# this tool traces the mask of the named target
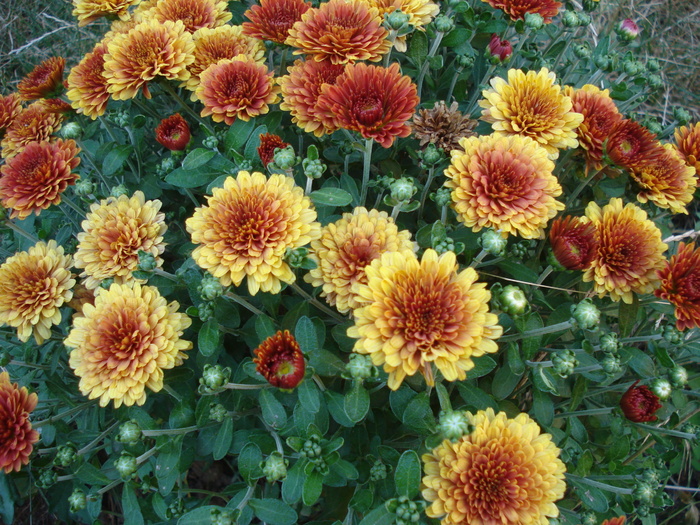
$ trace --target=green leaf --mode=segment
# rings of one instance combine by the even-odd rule
[[[299,386],[297,390],[299,398],[299,401],[302,405],[305,411],[315,415],[320,409],[320,400],[318,388],[315,382],[311,380],[303,381]]]
[[[619,328],[621,337],[627,337],[631,333],[634,326],[639,308],[639,302],[637,294],[633,294],[633,301],[630,305],[621,300],[619,307]]]
[[[103,175],[110,176],[114,174],[121,169],[123,165],[131,154],[132,154],[133,150],[132,146],[128,145],[115,145],[109,152],[103,161],[102,170]]]
[[[122,492],[122,506],[124,518],[124,525],[143,525],[144,521],[140,507],[132,483],[129,482],[124,484]]]
[[[101,485],[103,486],[108,484],[112,481],[100,470],[90,463],[83,463],[75,474],[76,478],[87,485]]]
[[[4,472],[0,472],[0,517],[4,523],[13,524],[14,516],[14,501],[11,494],[10,485],[8,481],[8,477]]]
[[[297,514],[291,507],[282,501],[270,498],[262,499],[253,499],[249,500],[248,504],[253,511],[258,519],[270,525],[295,525],[298,519]]]
[[[555,44],[551,46],[551,47],[545,56],[545,58],[553,58],[559,56],[559,53],[565,48],[568,43],[567,39],[562,39]]]
[[[215,438],[212,454],[214,460],[218,461],[225,457],[230,449],[233,435],[233,419],[229,417],[224,420],[224,421],[220,427]]]
[[[650,378],[656,376],[656,371],[654,363],[650,356],[636,348],[625,348],[620,352],[622,356],[629,352],[632,357],[627,363],[631,368],[641,376],[645,378]]]
[[[211,523],[211,511],[215,509],[220,509],[220,506],[206,505],[194,509],[181,516],[178,520],[176,525],[200,525],[203,523]]]
[[[668,353],[667,349],[659,345],[653,345],[654,353],[659,363],[663,366],[667,368],[675,368],[675,363]]]
[[[511,394],[520,380],[520,374],[514,374],[509,367],[501,367],[496,372],[492,386],[492,393],[496,399],[503,400]]]
[[[327,390],[324,393],[329,413],[335,421],[341,425],[349,428],[354,426],[355,424],[348,416],[345,410],[344,401],[344,397],[338,393]]]
[[[282,483],[282,497],[285,502],[292,505],[297,503],[301,499],[302,495],[303,483],[305,478],[304,469],[307,460],[297,460],[295,464],[289,469],[288,468],[287,476]]]
[[[556,395],[558,395],[558,393],[554,379],[550,372],[543,366],[535,366],[532,370],[531,377],[534,385],[538,390]]]
[[[323,476],[314,469],[310,474],[307,475],[303,485],[302,498],[304,505],[309,506],[313,505],[317,501],[321,494],[323,486]]]
[[[275,334],[276,330],[274,322],[271,318],[265,315],[260,315],[255,318],[255,332],[258,337],[260,342]]]
[[[406,54],[407,57],[419,65],[424,61],[428,53],[428,38],[424,31],[416,31],[412,33]]]
[[[538,274],[523,264],[508,260],[498,262],[498,267],[511,277],[523,281],[531,283],[536,283],[539,277]]]
[[[445,36],[442,41],[442,45],[446,47],[456,47],[470,40],[473,32],[468,29],[460,27],[457,27],[452,31]]]
[[[307,316],[303,316],[296,322],[295,333],[295,337],[301,349],[305,354],[310,355],[318,350],[318,341],[314,324]]]
[[[372,504],[373,500],[373,490],[365,489],[359,489],[359,486],[350,501],[349,506],[354,509],[358,512],[363,513],[367,511]]]
[[[368,412],[370,405],[370,399],[369,394],[363,386],[361,381],[354,381],[351,389],[346,395],[344,401],[344,409],[349,419],[355,423],[362,421]]]
[[[407,450],[400,457],[394,476],[398,496],[405,496],[412,500],[418,493],[420,488],[421,478],[421,464],[417,453],[412,450]]]
[[[204,165],[217,155],[217,152],[213,150],[204,148],[198,148],[191,151],[184,159],[182,163],[182,168],[185,170],[194,170]]]
[[[358,525],[393,525],[395,521],[396,516],[388,511],[384,505],[380,505],[369,513],[364,518]]]
[[[311,193],[309,196],[313,203],[318,206],[323,206],[336,207],[348,205],[352,202],[352,195],[348,192],[339,188],[325,187]]]
[[[419,393],[409,402],[403,414],[403,422],[410,427],[419,432],[431,432],[435,425],[434,417],[431,409],[428,395],[425,393]]]
[[[480,357],[474,358],[472,360],[474,364],[474,368],[473,368],[467,372],[467,378],[471,380],[471,379],[475,379],[486,375],[496,368],[497,364],[495,360],[488,356],[486,355]]]
[[[520,354],[520,350],[517,343],[513,342],[509,342],[507,349],[507,363],[510,369],[513,374],[518,376],[522,375],[525,371],[525,364],[521,358]]]
[[[287,420],[286,412],[283,406],[275,397],[271,390],[267,389],[262,389],[259,394],[259,401],[264,421],[270,426],[275,429],[280,429],[286,424]]]
[[[253,485],[263,474],[261,464],[263,461],[263,456],[259,447],[256,443],[250,442],[245,445],[241,451],[238,458],[238,467],[241,475],[248,485]]]
[[[320,376],[334,376],[339,375],[345,371],[345,363],[333,353],[322,349],[320,349],[309,356],[309,363]]]
[[[481,389],[474,385],[468,382],[458,382],[457,384],[460,395],[467,404],[474,407],[478,410],[484,410],[489,407],[495,410],[498,410],[498,403]]]
[[[181,455],[183,436],[181,435],[174,438],[167,436],[162,440],[163,445],[161,446],[156,459],[156,463],[155,472],[158,483],[159,492],[164,496],[170,493],[179,475],[177,467]]]
[[[246,143],[244,150],[244,156],[246,160],[252,161],[256,160],[258,156],[257,150],[260,145],[260,135],[267,133],[267,127],[264,125],[260,125],[252,132],[249,138]]]
[[[190,189],[195,188],[209,184],[219,174],[205,170],[186,170],[183,168],[178,168],[166,176],[165,181],[170,184],[176,187]]]
[[[541,346],[542,340],[542,336],[534,336],[532,337],[528,337],[521,341],[521,354],[523,360],[532,360]],[[545,326],[539,314],[533,312],[529,314],[524,323],[518,323],[518,329],[522,332],[539,329]]]
[[[595,512],[599,513],[603,513],[607,511],[609,506],[607,498],[601,490],[596,487],[585,484],[585,478],[577,478],[577,482],[567,478],[567,482],[571,484],[574,488],[576,493],[583,504]]]
[[[246,142],[255,126],[255,120],[244,121],[238,118],[229,128],[224,139],[224,150],[228,153],[232,150],[239,150]]]
[[[198,347],[201,354],[207,357],[212,355],[220,348],[221,336],[218,323],[216,319],[210,319],[202,325],[198,335]]]
[[[532,389],[533,397],[533,403],[532,412],[535,419],[537,421],[543,426],[551,426],[554,418],[554,405],[551,396],[537,389]]]

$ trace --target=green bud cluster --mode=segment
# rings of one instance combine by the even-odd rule
[[[131,120],[129,112],[125,110],[115,110],[110,113],[109,117],[112,122],[118,126],[124,128],[128,126]]]
[[[128,196],[129,194],[129,190],[122,184],[120,184],[113,187],[110,192],[110,195],[115,198],[118,198],[123,195]]]
[[[316,179],[320,178],[328,167],[319,159],[313,160],[308,158],[304,158],[302,162],[302,166],[304,173],[307,178]]]
[[[127,480],[132,478],[135,474],[138,468],[138,464],[136,458],[132,455],[128,453],[123,452],[119,458],[114,462],[114,466],[117,472],[123,480]]]
[[[87,504],[87,498],[85,493],[81,490],[76,488],[70,495],[68,498],[69,507],[71,513],[76,513],[86,508]]]
[[[201,297],[206,301],[212,301],[224,294],[224,287],[218,279],[212,275],[207,273],[202,279],[198,288],[198,291]]]
[[[538,13],[533,13],[527,12],[529,13],[525,13],[524,18],[525,26],[531,29],[536,31],[540,29],[544,26],[544,19],[542,15]]]
[[[346,371],[350,378],[359,381],[376,378],[378,375],[378,371],[372,362],[371,356],[353,353],[349,356],[349,360],[346,366]]]
[[[54,465],[65,467],[69,466],[78,458],[77,453],[77,448],[71,443],[67,443],[58,447],[56,455],[54,459]]]
[[[529,242],[523,241],[524,242],[519,242],[512,245],[509,250],[509,254],[512,258],[521,260],[525,258],[530,250],[530,246]]]
[[[176,165],[176,160],[171,156],[165,156],[161,161],[156,168],[156,174],[161,177],[164,177],[174,170]]]
[[[500,233],[494,230],[486,229],[479,239],[479,243],[483,250],[489,254],[498,257],[502,256],[505,254],[507,243],[507,239],[503,237]]]
[[[286,479],[287,473],[288,461],[284,459],[283,455],[277,451],[273,451],[266,459],[263,465],[263,472],[268,482],[272,483]]]
[[[683,333],[679,330],[672,324],[668,324],[663,327],[662,336],[664,340],[672,345],[679,345],[682,341]]]
[[[280,148],[276,149],[274,154],[273,161],[274,166],[282,170],[287,170],[291,169],[301,161],[296,155],[292,146],[291,145],[284,148]]]
[[[133,445],[139,443],[142,437],[142,432],[138,422],[134,420],[131,420],[120,425],[117,437],[117,441],[118,441],[126,445]]]
[[[451,201],[451,189],[442,187],[435,192],[430,195],[431,200],[433,200],[439,208],[442,208],[450,205]]]
[[[386,478],[388,474],[388,468],[382,461],[377,459],[370,469],[370,473],[369,477],[370,481],[374,481],[375,482],[380,481]]]
[[[464,69],[469,69],[473,67],[475,62],[475,59],[473,55],[462,54],[458,54],[455,59],[457,67]]]
[[[508,285],[503,287],[497,298],[498,305],[500,306],[501,311],[513,317],[518,317],[527,313],[530,311],[530,305],[522,289],[514,285]]]
[[[438,32],[447,33],[451,31],[455,28],[455,23],[453,18],[446,15],[441,14],[436,17],[434,21],[435,28]]]
[[[75,194],[82,197],[86,197],[94,193],[96,188],[96,184],[92,180],[88,178],[81,178],[75,183],[74,190]]]
[[[586,330],[594,330],[598,328],[600,321],[600,312],[590,299],[585,299],[576,305],[572,305],[571,310],[572,318],[581,329]]]
[[[465,412],[449,410],[442,410],[439,415],[438,432],[444,438],[454,442],[471,431],[468,417]]]
[[[208,364],[204,366],[202,376],[199,380],[200,385],[199,387],[200,393],[213,393],[221,390],[221,388],[229,382],[231,372],[230,368],[219,365],[210,365]]]
[[[408,202],[413,196],[417,190],[412,178],[402,177],[396,180],[390,185],[391,198],[400,203]]]
[[[579,363],[573,350],[567,350],[569,349],[556,352],[552,357],[553,371],[558,375],[563,378],[569,377],[573,373],[575,368]]]
[[[202,147],[210,149],[215,151],[218,147],[219,143],[219,139],[216,135],[211,135],[206,137],[202,140]]]
[[[58,476],[55,470],[50,469],[46,469],[41,472],[36,483],[39,488],[47,489],[55,484],[57,480]]]
[[[151,272],[156,269],[158,265],[156,258],[152,253],[140,250],[138,252],[138,270],[145,272]]]
[[[220,509],[216,508],[210,510],[210,525],[234,525],[236,522],[236,511],[234,510],[222,508]]]
[[[396,525],[408,525],[417,523],[421,520],[421,515],[427,504],[424,502],[415,502],[404,496],[388,500],[385,504],[387,510],[395,515],[395,521]]]
[[[692,119],[691,113],[684,108],[680,106],[673,107],[673,115],[675,120],[681,125],[685,125],[689,123]]]
[[[211,403],[209,411],[209,419],[217,422],[222,423],[228,416],[228,412],[222,404],[218,403]]]
[[[601,359],[600,364],[606,374],[611,376],[618,373],[622,370],[622,366],[618,354],[608,353]]]
[[[397,8],[396,10],[390,13],[385,14],[384,19],[384,25],[387,29],[395,31],[400,32],[404,30],[408,27],[408,23],[410,19],[410,15],[404,12]]]
[[[165,511],[165,516],[170,520],[178,518],[184,514],[185,510],[185,504],[183,499],[178,497],[172,501]]]
[[[444,152],[439,148],[436,147],[434,143],[430,143],[422,150],[418,154],[424,165],[429,166],[433,166],[437,164],[445,158]]]

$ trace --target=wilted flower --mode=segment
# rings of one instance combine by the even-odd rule
[[[29,457],[33,450],[33,444],[39,440],[40,434],[33,429],[29,417],[38,404],[38,398],[35,393],[29,394],[26,387],[21,387],[17,384],[10,381],[9,373],[3,371],[0,375],[0,469],[4,470],[5,474],[20,470],[22,466],[29,463]]]
[[[62,57],[51,57],[37,66],[18,83],[17,90],[23,100],[33,100],[46,97],[54,92],[62,86],[62,78],[66,60]]]
[[[622,396],[620,400],[620,406],[626,418],[633,422],[637,423],[652,422],[659,419],[653,414],[662,407],[658,397],[645,385],[637,386],[640,381],[636,380]]]
[[[357,207],[352,213],[345,213],[341,219],[324,227],[321,238],[311,243],[311,256],[319,265],[304,278],[315,287],[322,287],[321,294],[330,305],[334,305],[342,314],[361,306],[356,299],[356,286],[366,284],[368,279],[364,271],[366,266],[386,252],[398,252],[411,257],[416,249],[410,239],[410,232],[406,230],[400,231],[392,219],[384,212]]]
[[[28,144],[32,142],[37,142],[48,141],[52,139],[52,135],[59,130],[64,119],[63,115],[47,112],[42,103],[38,101],[33,103],[23,110],[19,115],[15,117],[7,128],[1,143],[2,149],[2,157],[7,159],[17,154]]]
[[[103,76],[105,56],[107,52],[107,45],[103,42],[98,42],[90,53],[86,54],[83,58],[69,73],[67,80],[68,89],[66,95],[78,113],[83,113],[94,120],[105,113],[107,103],[110,95],[107,86],[107,79]]]
[[[532,138],[546,148],[550,158],[556,159],[561,148],[577,148],[576,129],[583,120],[583,115],[572,111],[572,100],[562,93],[561,87],[555,83],[556,75],[543,67],[539,72],[531,71],[525,73],[521,70],[513,69],[508,70],[508,82],[498,76],[490,81],[492,88],[483,91],[484,100],[479,101],[479,105],[483,108],[482,119],[493,124],[494,132],[503,135],[522,135]]]
[[[428,517],[441,519],[442,525],[486,525],[547,524],[549,518],[559,516],[559,511],[554,502],[563,497],[566,487],[564,479],[565,465],[559,458],[560,451],[553,442],[550,434],[542,434],[539,426],[526,414],[522,413],[510,420],[504,412],[494,413],[492,408],[474,414],[466,413],[473,431],[452,442],[445,440],[431,452],[423,455],[424,471],[422,495],[430,505],[425,509]]]
[[[200,76],[200,83],[195,92],[197,97],[204,105],[201,116],[211,116],[215,122],[225,122],[230,126],[237,118],[246,121],[259,115],[268,113],[270,105],[279,101],[279,87],[274,84],[273,73],[268,71],[266,66],[257,62],[248,56],[241,54],[232,59],[224,59],[208,67]]]
[[[588,268],[596,255],[598,247],[596,237],[594,224],[585,219],[571,216],[555,219],[549,233],[549,237],[554,255],[559,263],[568,270],[584,270]]]
[[[629,170],[641,167],[651,162],[657,162],[667,155],[663,146],[656,140],[654,135],[641,125],[630,119],[621,119],[611,130],[605,148],[605,153],[614,164]]]
[[[627,41],[631,41],[636,39],[640,32],[638,25],[631,19],[627,18],[622,21],[618,24],[616,28],[616,32],[623,40]]]
[[[419,140],[422,147],[431,142],[448,153],[452,150],[459,148],[459,142],[462,138],[476,135],[473,130],[478,122],[459,112],[457,102],[453,102],[448,109],[444,101],[437,101],[432,109],[420,109],[414,116],[412,122],[413,135]]]
[[[184,150],[189,142],[191,137],[189,125],[186,121],[179,113],[176,113],[162,120],[155,130],[156,141],[169,150],[178,151]]]
[[[682,126],[676,129],[675,134],[675,138],[677,150],[689,166],[695,167],[696,173],[700,174],[700,122],[690,126]]]
[[[285,142],[277,135],[267,133],[263,134],[260,134],[260,145],[257,150],[258,154],[263,166],[267,167],[268,164],[274,160],[275,149],[288,147],[290,145]]]
[[[622,300],[629,305],[633,300],[633,293],[652,293],[659,281],[656,272],[664,266],[663,252],[668,248],[661,240],[661,232],[642,209],[630,203],[624,206],[620,198],[612,198],[609,203],[601,209],[596,202],[590,202],[586,209],[586,215],[593,223],[596,230],[597,252],[583,277],[584,282],[593,282],[595,292],[601,297],[609,294],[614,301]]]
[[[254,351],[256,357],[253,361],[257,366],[257,371],[273,386],[283,389],[292,389],[298,386],[303,380],[306,366],[303,354],[296,339],[288,330],[280,331],[264,340]]]
[[[553,0],[481,0],[495,8],[500,9],[506,13],[512,20],[524,19],[525,14],[530,13],[536,13],[542,16],[545,23],[551,23],[553,17],[557,15],[562,4]]]
[[[415,28],[421,30],[432,21],[435,16],[439,14],[440,10],[439,6],[430,0],[369,0],[369,4],[373,7],[377,8],[379,13],[383,17],[385,24],[387,20],[387,16],[397,11],[409,18],[406,24]],[[406,35],[397,35],[393,43],[394,48],[401,53],[407,51],[406,39]]]
[[[72,257],[64,254],[63,249],[52,240],[47,243],[39,242],[27,251],[18,253],[6,259],[0,267],[0,325],[7,325],[17,329],[17,338],[25,343],[33,335],[37,344],[41,344],[51,336],[51,327],[61,322],[60,307],[72,299],[72,289],[76,282],[71,275]]]
[[[22,111],[21,100],[17,93],[12,93],[6,96],[0,95],[0,132],[9,126],[12,122]]]
[[[311,8],[311,4],[303,0],[260,0],[260,4],[251,6],[244,14],[250,21],[242,24],[244,34],[262,40],[269,40],[283,45],[289,35],[289,31],[296,22],[301,20],[303,14]]]
[[[661,283],[658,289],[654,292],[656,296],[671,302],[675,306],[676,326],[680,331],[700,326],[700,250],[695,250],[695,243],[687,244],[680,242],[677,254],[672,257],[658,273]]]
[[[240,171],[236,178],[227,177],[223,188],[214,188],[212,197],[208,197],[208,205],[197,208],[193,216],[186,221],[187,231],[191,233],[193,243],[198,244],[191,255],[197,264],[219,279],[224,286],[240,285],[246,278],[250,294],[255,295],[259,290],[272,293],[280,293],[282,282],[291,283],[296,279],[285,259],[287,250],[304,246],[321,235],[321,229],[309,199],[290,177],[274,173],[268,180],[262,173]]]
[[[8,160],[0,169],[0,200],[3,206],[12,209],[11,218],[17,217],[24,219],[33,213],[37,215],[44,209],[61,202],[61,194],[80,177],[72,171],[80,164],[79,149],[74,141],[57,139],[56,142],[31,142],[15,156]]]
[[[376,8],[372,7],[364,0],[329,0],[317,8],[311,8],[302,15],[301,21],[296,22],[290,30],[285,44],[298,48],[293,54],[306,54],[315,61],[329,60],[334,64],[345,64],[363,60],[378,61],[391,49],[392,44],[387,38],[388,32],[382,25],[382,21]]]
[[[365,267],[367,284],[359,284],[354,288],[355,300],[361,305],[353,311],[355,324],[348,329],[348,336],[358,339],[354,347],[354,352],[370,355],[375,366],[384,365],[384,370],[389,374],[388,387],[397,390],[405,378],[419,372],[423,374],[427,384],[434,385],[433,363],[448,381],[465,380],[467,371],[474,367],[473,358],[499,350],[495,341],[502,333],[497,316],[489,311],[488,303],[491,296],[484,283],[476,283],[477,273],[472,267],[459,272],[455,254],[449,251],[440,256],[432,249],[427,249],[420,261],[406,252],[387,252]]]
[[[494,63],[503,63],[509,59],[513,52],[512,46],[508,40],[501,40],[494,32],[488,46],[488,49],[491,59]]]
[[[228,9],[227,1],[211,0],[158,0],[154,6],[141,14],[141,20],[154,19],[161,23],[168,21],[175,22],[179,20],[184,24],[185,30],[191,33],[203,28],[214,28],[224,25],[232,18],[232,14]]]
[[[500,230],[503,235],[514,234],[527,239],[544,237],[544,229],[548,221],[564,208],[564,204],[555,199],[563,193],[561,187],[553,174],[554,164],[547,156],[547,151],[536,142],[527,137],[515,135],[499,136],[495,135],[465,138],[460,141],[461,149],[453,150],[451,164],[445,171],[447,188],[452,189],[452,201],[459,220],[476,232],[486,227]]]
[[[401,75],[398,64],[394,63],[388,68],[360,63],[346,66],[345,71],[336,79],[335,83],[322,85],[317,104],[318,112],[324,114],[325,118],[332,119],[335,126],[360,133],[365,138],[372,138],[384,147],[389,148],[397,137],[407,137],[411,131],[408,121],[413,115],[419,100],[416,86],[408,76]]]
[[[159,200],[146,201],[142,191],[138,191],[130,198],[125,195],[115,198],[111,197],[91,205],[90,210],[82,224],[83,231],[77,235],[79,241],[75,255],[75,267],[85,269],[80,276],[85,278],[84,284],[89,289],[96,289],[102,280],[110,278],[119,284],[132,280],[132,272],[138,269],[139,251],[146,252],[155,257],[156,267],[160,267],[163,261],[160,256],[164,251],[163,236],[167,229]]]
[[[74,8],[72,15],[78,18],[79,26],[81,27],[99,18],[114,15],[118,16],[121,20],[125,21],[130,18],[128,9],[142,0],[73,0]]]

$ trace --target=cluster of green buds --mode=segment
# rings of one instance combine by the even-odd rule
[[[475,57],[470,54],[458,54],[455,59],[456,66],[460,71],[464,69],[471,69],[474,65],[475,61]]]
[[[81,511],[86,508],[87,504],[87,498],[85,492],[77,488],[73,490],[68,499],[70,513],[76,513]]]
[[[390,197],[395,203],[394,205],[407,203],[417,191],[417,189],[412,178],[408,177],[402,177],[393,181],[390,187]]]
[[[592,20],[591,16],[587,13],[582,11],[575,11],[565,10],[562,16],[562,23],[566,28],[573,29],[579,27],[586,26],[591,24]]]
[[[140,442],[143,434],[138,422],[132,419],[120,425],[117,436],[117,441],[125,445],[134,445]]]
[[[444,208],[450,205],[451,201],[451,189],[443,187],[434,192],[433,191],[430,195],[431,200],[440,208]]]
[[[75,445],[69,442],[63,445],[60,445],[57,449],[56,455],[54,459],[54,465],[62,467],[68,467],[80,457],[77,454],[77,449]]]
[[[686,109],[680,106],[675,106],[673,109],[673,115],[675,119],[679,125],[686,125],[692,120],[692,116],[690,112]],[[647,63],[647,67],[649,70],[649,63]]]
[[[292,146],[289,145],[284,148],[277,148],[274,154],[273,161],[268,165],[268,169],[276,169],[288,172],[292,170],[294,166],[295,166],[301,162],[301,158],[297,156]]]
[[[208,273],[207,273],[202,279],[198,288],[198,292],[203,300],[208,301],[212,301],[223,295],[225,289],[219,280],[219,279]]]
[[[618,353],[621,346],[618,338],[618,334],[613,332],[606,332],[600,336],[599,343],[599,349],[605,353],[604,357],[600,360],[600,364],[606,374],[612,376],[620,372],[622,369],[620,358]]]
[[[515,318],[526,314],[530,312],[530,304],[524,292],[520,287],[513,285],[507,285],[501,288],[500,283],[496,283],[491,289],[494,306],[501,311]]]
[[[650,505],[653,503],[657,490],[659,486],[658,482],[650,482],[639,478],[636,479],[634,488],[632,494],[635,500],[639,501],[642,505]]]
[[[214,365],[207,364],[204,367],[202,375],[199,380],[199,385],[198,392],[203,395],[217,393],[222,391],[224,386],[228,383],[231,375],[231,369],[228,367],[224,367],[218,364]]]
[[[563,378],[567,378],[572,374],[579,363],[573,350],[567,349],[558,351],[552,356],[553,372]]]
[[[583,330],[597,330],[600,323],[600,311],[593,303],[590,299],[585,299],[577,304],[571,306],[571,310],[572,320]]]
[[[88,197],[94,194],[96,189],[96,185],[94,181],[89,178],[85,177],[81,177],[75,184],[74,189],[75,194],[81,197]]]
[[[211,319],[215,317],[215,303],[212,301],[203,301],[196,307],[189,307],[187,313],[193,316],[195,315],[199,317],[202,322],[206,322]]]
[[[306,177],[312,179],[317,179],[321,177],[327,168],[327,167],[320,159],[317,147],[311,144],[307,150],[307,157],[302,162],[302,167]]]
[[[662,134],[664,128],[660,121],[656,117],[652,116],[648,116],[642,120],[642,125],[648,129],[651,132],[656,135]]]
[[[373,364],[370,356],[354,353],[349,356],[349,360],[346,366],[345,372],[345,376],[350,379],[358,381],[377,379],[379,375],[377,367]]]
[[[219,145],[220,139],[215,135],[209,135],[202,140],[202,146],[209,149],[213,150],[217,150]]]
[[[40,488],[47,489],[54,485],[57,482],[58,474],[52,469],[49,468],[42,471],[37,480],[36,485]]]
[[[471,431],[469,420],[466,413],[462,411],[442,410],[439,415],[438,432],[443,438],[455,442],[463,436]]]
[[[119,198],[123,195],[129,197],[130,193],[127,187],[123,184],[119,184],[114,186],[113,186],[111,190],[110,191],[110,196],[115,198]]]
[[[221,423],[228,417],[228,410],[220,403],[211,403],[209,410],[209,419],[216,422]]]
[[[158,264],[156,257],[152,253],[142,250],[138,250],[138,271],[147,273],[152,272],[157,268]]]
[[[487,228],[481,236],[478,241],[483,250],[489,254],[496,257],[501,257],[506,253],[507,241],[500,232]]]
[[[662,336],[664,340],[674,346],[681,344],[683,337],[683,333],[679,330],[672,324],[666,324],[662,329]]]
[[[402,36],[410,32],[411,28],[409,24],[410,14],[404,12],[397,8],[396,10],[390,13],[386,13],[384,17],[384,21],[383,25],[390,31],[395,31],[398,36]]]
[[[128,480],[135,476],[138,466],[137,458],[131,454],[123,451],[119,458],[114,463],[114,468],[123,480]]]
[[[686,368],[682,366],[676,365],[668,372],[668,376],[672,386],[676,388],[684,388],[688,381],[688,373]]]
[[[324,476],[328,474],[329,470],[329,465],[336,461],[340,457],[337,451],[343,444],[344,440],[339,438],[331,441],[325,440],[321,437],[319,430],[311,425],[312,430],[308,438],[292,437],[287,437],[287,443],[293,450],[299,454],[299,457],[309,462],[311,469]]]
[[[607,71],[609,72],[614,70],[617,61],[615,55],[609,54],[602,54],[594,57],[594,63],[596,67],[603,71]]]
[[[508,252],[511,257],[515,259],[520,260],[524,259],[527,255],[531,247],[530,241],[522,241],[512,244]]]
[[[288,249],[285,255],[285,261],[293,268],[300,268],[306,270],[311,270],[317,267],[317,264],[315,260],[309,256],[310,254],[308,248],[302,247],[292,249]]]
[[[172,520],[178,518],[184,514],[186,509],[184,499],[176,497],[168,506],[165,511],[165,515],[167,519]]]
[[[662,401],[667,400],[671,396],[673,389],[671,383],[667,378],[663,377],[657,377],[652,380],[650,384],[650,388],[653,393]]]
[[[369,476],[370,481],[376,482],[382,480],[386,478],[388,474],[388,469],[387,465],[383,463],[379,458],[374,463],[370,469]]]
[[[83,129],[81,125],[76,122],[68,122],[62,126],[58,133],[60,137],[67,140],[70,139],[76,140],[80,138],[83,133]]]
[[[544,25],[544,19],[542,15],[538,13],[534,13],[526,12],[524,18],[525,26],[535,31],[541,29]]]
[[[590,511],[585,511],[580,514],[581,525],[598,525],[598,517],[594,512]]]
[[[210,525],[235,525],[237,518],[237,509],[215,508],[210,510]]]
[[[274,451],[268,456],[264,462],[262,470],[268,482],[272,483],[286,479],[287,474],[288,460],[286,460],[280,452]]]
[[[164,177],[169,174],[175,169],[176,165],[176,159],[172,156],[165,156],[156,167],[156,174],[160,177]]]
[[[427,505],[427,503],[422,501],[418,502],[413,501],[405,496],[401,496],[398,498],[392,498],[385,503],[386,510],[395,515],[395,521],[396,525],[408,525],[420,522],[421,516]]]
[[[305,440],[299,452],[300,457],[305,458],[314,465],[314,469],[320,473],[328,473],[328,466],[323,449],[321,445],[322,438],[318,435],[313,434],[306,440]]]
[[[453,30],[455,26],[455,22],[453,18],[443,14],[439,14],[434,20],[434,26],[436,31],[443,33],[448,33]]]
[[[464,251],[465,247],[464,243],[454,241],[454,239],[448,236],[445,226],[441,221],[436,221],[431,228],[431,246],[438,254],[442,254],[451,251],[458,255]]]
[[[118,126],[124,128],[130,124],[131,120],[131,116],[127,110],[113,110],[108,113],[109,120]]]
[[[424,165],[428,167],[434,166],[440,162],[445,159],[445,155],[442,149],[437,147],[433,143],[429,143],[424,149],[418,152],[418,156]]]
[[[575,56],[580,59],[587,59],[591,57],[592,53],[590,46],[587,42],[580,44],[574,44],[572,47]]]
[[[622,71],[626,74],[631,77],[635,77],[640,75],[646,71],[645,65],[640,61],[635,58],[628,53],[623,59],[621,65]]]

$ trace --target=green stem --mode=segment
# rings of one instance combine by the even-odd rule
[[[119,425],[119,422],[115,422],[99,435],[92,441],[82,448],[75,453],[79,456],[84,455],[95,447],[105,437],[117,426]]]
[[[610,492],[621,494],[628,495],[632,494],[633,490],[632,489],[619,487],[596,481],[590,479],[577,476],[572,474],[566,473],[565,476],[566,478],[579,483],[584,484]]]
[[[25,230],[8,219],[4,224],[16,233],[34,243],[38,243],[39,239],[27,232]]]
[[[72,209],[82,218],[86,217],[85,216],[85,212],[73,201],[68,196],[64,195],[62,197],[62,201],[64,202]]]
[[[640,423],[633,423],[633,425],[639,428],[646,430],[658,432],[662,434],[685,439],[692,440],[696,438],[695,434],[688,433],[675,430],[667,429],[661,427],[657,427]]]
[[[624,338],[620,339],[620,343],[642,342],[646,342],[646,341],[662,339],[664,337],[660,334],[652,334],[654,335],[641,336]]]
[[[118,478],[113,481],[104,487],[98,490],[97,493],[98,495],[102,495],[106,493],[110,490],[123,482],[122,478]]]
[[[241,501],[237,506],[236,508],[237,510],[241,510],[246,506],[248,502],[252,497],[254,493],[255,485],[250,485],[252,486],[249,486],[245,495]]]
[[[150,437],[155,437],[165,435],[177,435],[184,434],[198,430],[198,428],[196,425],[187,427],[171,429],[144,430],[142,430],[143,436]]]
[[[484,79],[486,81],[487,85],[497,66],[492,64],[488,68],[481,82],[475,86],[474,85],[475,90],[472,94],[469,100],[465,114],[471,117],[475,107],[479,95],[483,93],[479,86],[484,83]]]
[[[485,258],[488,253],[486,250],[482,249],[472,261],[469,266],[469,267],[474,268],[479,265],[480,262]]]
[[[420,198],[420,205],[418,217],[420,219],[422,218],[426,199],[435,176],[435,166],[431,166],[428,170],[428,176]]]
[[[550,264],[543,272],[539,277],[535,284],[537,285],[542,284],[547,277],[553,272],[553,268]]]
[[[430,66],[430,59],[434,57],[444,36],[443,32],[438,31],[426,57],[422,65],[416,82],[417,88],[417,95],[420,100],[421,97],[423,82],[426,74]]]
[[[372,149],[373,145],[373,139],[369,138],[365,140],[363,163],[362,185],[361,192],[361,204],[364,205],[366,200],[368,189],[369,180],[371,163]]]
[[[246,300],[230,291],[223,296],[237,303],[247,309],[252,313],[259,316],[264,315],[264,312],[260,310],[254,306]]]
[[[154,274],[165,278],[174,282],[179,282],[179,280],[177,276],[171,273],[165,271],[160,268],[157,268],[153,270]]]
[[[593,171],[587,178],[580,182],[578,186],[575,189],[570,195],[567,200],[565,205],[565,209],[569,209],[574,201],[590,182],[594,177],[600,173],[600,171]]]
[[[54,423],[52,422],[58,421],[91,407],[96,404],[97,400],[93,400],[81,404],[77,406],[49,418],[32,424],[33,429],[39,428],[44,425]]]
[[[228,382],[220,388],[234,390],[257,390],[266,388],[270,385],[266,384],[252,384],[232,383]]]
[[[464,69],[461,67],[457,67],[451,81],[447,94],[445,98],[445,103],[449,106],[455,87],[459,77]]]
[[[200,204],[196,198],[191,190],[187,188],[183,188],[185,193],[195,206],[196,208],[200,207]]]
[[[575,325],[570,321],[565,321],[550,326],[523,332],[519,334],[515,334],[499,337],[499,342],[517,341],[523,339],[552,333],[561,332],[568,330]]]
[[[333,318],[340,323],[344,323],[348,320],[341,315],[331,309],[314,297],[309,294],[304,290],[295,282],[294,282],[289,286],[305,299],[312,304],[317,308]]]
[[[608,414],[614,411],[616,407],[602,407],[604,408],[589,409],[577,411],[569,412],[565,412],[555,415],[555,419],[558,418],[562,418],[593,415],[601,415]]]
[[[325,392],[326,390],[325,384],[324,384],[322,380],[318,374],[314,374],[312,377],[313,380],[316,384],[321,392]]]
[[[179,395],[173,388],[168,385],[164,383],[163,386],[163,390],[172,396],[176,401],[181,402],[183,397]]]

